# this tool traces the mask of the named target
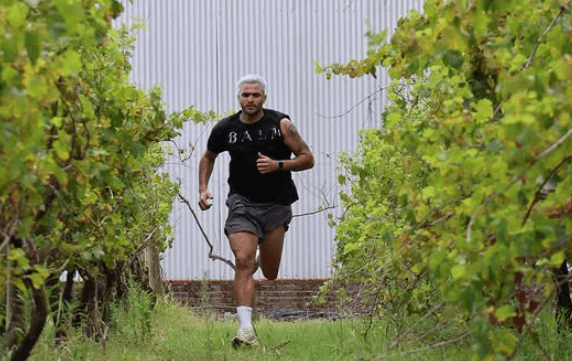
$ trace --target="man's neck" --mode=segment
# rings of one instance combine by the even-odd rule
[[[264,111],[261,109],[259,112],[251,116],[243,112],[240,115],[240,121],[246,124],[252,124],[258,122],[264,115]]]

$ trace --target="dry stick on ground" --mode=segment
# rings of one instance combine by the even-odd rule
[[[225,263],[230,266],[235,271],[235,267],[232,261],[220,256],[214,255],[213,252],[214,247],[201,224],[189,201],[185,197],[179,193],[178,196],[182,202],[186,204],[198,226],[209,247],[209,252],[208,257],[214,260],[219,260]]]

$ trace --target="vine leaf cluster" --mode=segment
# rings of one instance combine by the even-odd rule
[[[414,10],[400,20],[393,36],[385,42],[386,33],[368,32],[371,46],[364,58],[343,64],[316,65],[317,72],[327,75],[356,77],[375,75],[377,67],[385,66],[392,80],[390,102],[383,115],[383,129],[363,129],[357,155],[343,158],[340,182],[350,189],[341,196],[345,210],[336,227],[338,278],[370,284],[372,299],[389,307],[404,309],[406,314],[425,314],[438,303],[447,306],[432,315],[436,320],[448,319],[470,328],[476,359],[483,359],[501,355],[509,359],[515,357],[525,336],[538,341],[538,312],[552,306],[556,294],[564,325],[572,325],[567,271],[567,259],[571,256],[572,219],[570,190],[572,186],[572,56],[571,5],[569,1],[535,0],[531,2],[474,0],[426,0],[422,14]],[[548,354],[539,342],[535,342],[541,353]]]

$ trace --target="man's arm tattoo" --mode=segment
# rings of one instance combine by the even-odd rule
[[[287,134],[291,137],[293,143],[302,150],[309,150],[309,147],[301,137],[297,129],[293,123],[289,122],[287,130]]]

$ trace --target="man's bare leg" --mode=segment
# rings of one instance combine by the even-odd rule
[[[275,280],[277,277],[280,265],[284,239],[286,230],[285,226],[282,225],[271,231],[266,232],[262,242],[259,246],[259,258],[260,266],[265,277],[270,280]]]
[[[243,345],[252,346],[256,346],[259,344],[252,324],[252,306],[254,302],[255,288],[255,284],[252,275],[252,270],[254,265],[258,239],[256,235],[246,232],[238,232],[230,235],[229,237],[231,248],[235,256],[235,269],[234,292],[237,303],[237,316],[239,323],[239,328],[235,336],[232,341],[233,347],[238,347]]]
[[[235,257],[235,267],[234,290],[235,297],[238,305],[247,306],[252,307],[254,301],[255,289],[255,284],[252,275],[252,270],[254,266],[258,237],[252,233],[246,232],[239,232],[229,235],[230,245]]]

